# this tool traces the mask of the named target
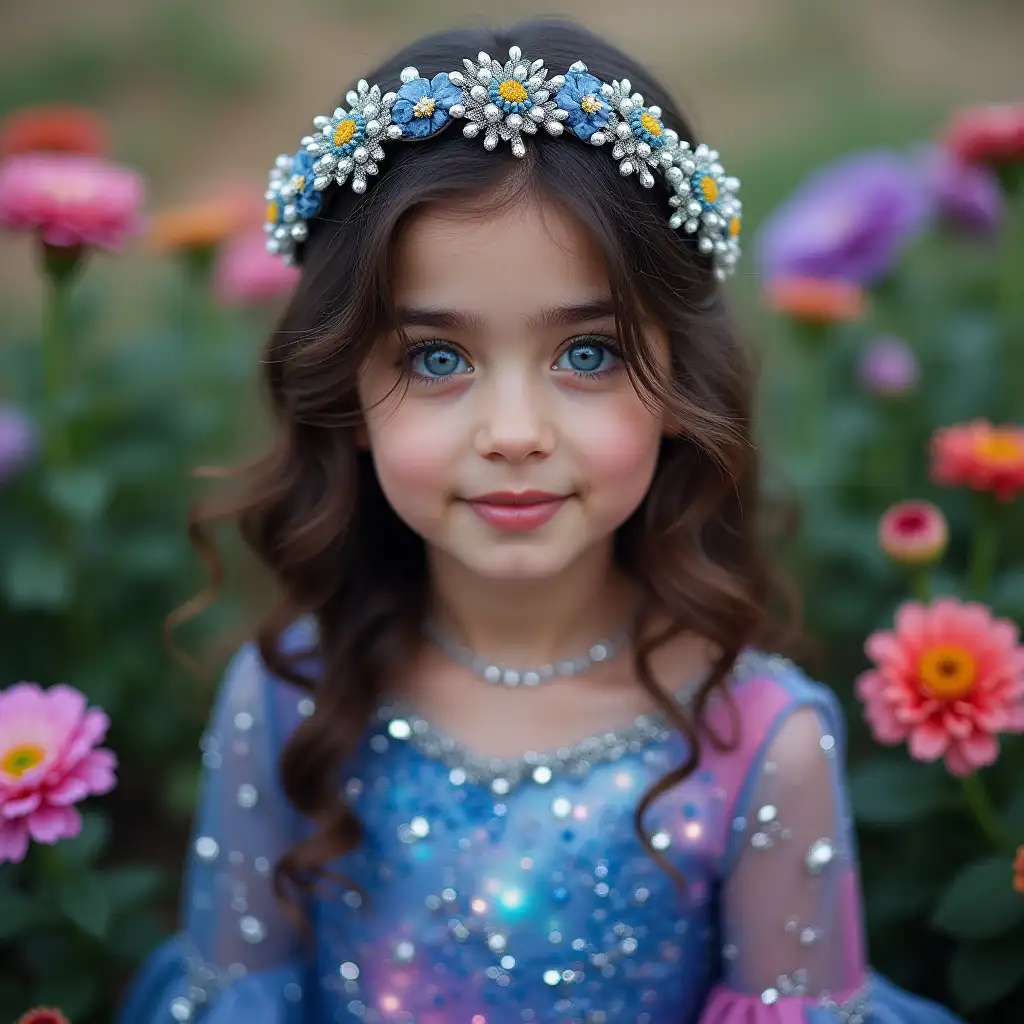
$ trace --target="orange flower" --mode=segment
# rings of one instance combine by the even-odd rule
[[[264,204],[239,190],[225,189],[218,193],[184,206],[167,210],[155,216],[150,224],[149,239],[156,250],[176,252],[212,248],[233,237],[246,227],[260,223]]]
[[[1024,429],[1016,427],[995,427],[985,420],[976,420],[969,423],[942,428],[934,434],[931,444],[931,475],[934,482],[950,486],[964,486],[973,490],[992,493],[1001,501],[1012,501],[1024,488]]]
[[[1024,845],[1020,845],[1017,849],[1013,865],[1014,876],[1013,879],[1013,887],[1019,893],[1024,895]]]
[[[54,1008],[39,1007],[29,1011],[18,1020],[15,1024],[69,1024],[68,1019],[58,1010]]]
[[[10,115],[0,123],[0,159],[26,152],[63,152],[99,156],[109,154],[111,148],[109,132],[103,121],[95,113],[83,108],[55,105],[31,107]]]
[[[766,296],[769,308],[803,322],[824,324],[859,320],[865,311],[865,296],[862,288],[855,283],[840,280],[799,276],[785,276],[769,281],[766,287]]]

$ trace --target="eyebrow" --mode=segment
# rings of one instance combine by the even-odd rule
[[[397,325],[402,328],[419,327],[442,329],[467,333],[484,333],[487,324],[481,317],[456,310],[431,307],[405,306],[397,309]],[[550,307],[528,318],[524,323],[528,330],[535,331],[560,327],[569,327],[614,316],[615,308],[611,298],[600,298],[580,303]]]

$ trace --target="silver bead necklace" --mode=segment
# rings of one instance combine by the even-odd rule
[[[630,632],[627,628],[612,637],[600,640],[589,647],[585,653],[568,659],[562,659],[533,668],[509,668],[490,661],[455,641],[435,619],[428,619],[424,624],[424,634],[439,650],[456,663],[468,669],[488,682],[508,687],[533,687],[550,680],[581,675],[597,664],[611,660],[629,643]]]

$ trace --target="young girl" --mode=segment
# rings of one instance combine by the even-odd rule
[[[270,249],[304,267],[300,286],[263,360],[277,433],[239,505],[208,513],[205,523],[237,517],[246,541],[280,581],[281,603],[230,667],[203,748],[207,774],[185,890],[183,933],[151,957],[126,1000],[124,1024],[335,1022],[434,1024],[952,1024],[950,1013],[899,990],[865,968],[854,841],[843,779],[843,728],[831,693],[764,649],[771,591],[758,524],[749,358],[730,326],[720,285],[738,259],[739,189],[648,73],[600,39],[571,25],[544,23],[439,34],[398,53],[316,126],[295,156],[278,158],[268,195]]]

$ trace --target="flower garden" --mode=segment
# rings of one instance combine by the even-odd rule
[[[745,243],[758,268],[757,332],[768,353],[761,407],[767,490],[782,503],[796,497],[801,518],[782,552],[806,597],[807,667],[841,694],[850,723],[852,800],[858,823],[873,962],[900,983],[951,1004],[974,1024],[1006,1022],[1024,993],[1024,514],[1024,105],[958,111],[931,144],[854,153],[801,181]],[[151,211],[143,176],[112,158],[112,130],[88,109],[41,107],[19,110],[0,127],[0,230],[31,236],[46,290],[36,329],[0,350],[0,1022],[95,1024],[109,1020],[119,986],[173,924],[175,889],[200,763],[197,747],[216,672],[195,679],[163,645],[164,617],[205,582],[185,535],[186,508],[198,490],[193,468],[250,450],[255,414],[244,401],[254,370],[251,345],[294,285],[295,273],[265,252],[261,195],[215,189],[187,208]],[[96,344],[89,278],[97,261],[130,260],[137,247],[164,254],[173,282],[152,298],[153,331],[129,346]],[[184,648],[223,657],[247,610],[242,585],[177,637]]]

